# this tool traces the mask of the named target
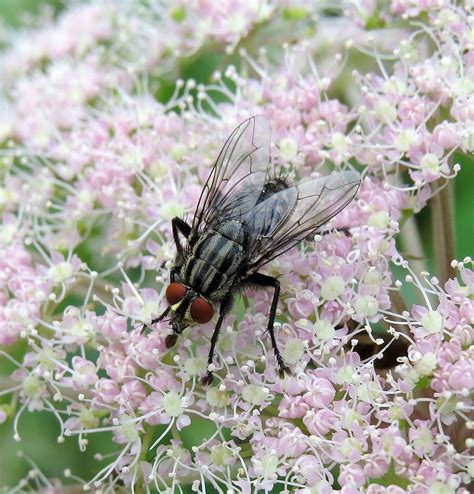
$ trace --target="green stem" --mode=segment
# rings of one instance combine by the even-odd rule
[[[145,460],[149,449],[150,444],[152,440],[155,428],[148,424],[144,424],[145,433],[142,440],[142,445],[140,455],[140,460]]]
[[[440,193],[443,209],[445,216],[444,220],[445,224],[446,254],[445,262],[447,274],[447,278],[455,278],[455,270],[451,264],[456,257],[456,232],[454,196],[454,182],[449,179],[447,186],[442,189]]]
[[[408,217],[404,223],[400,233],[400,237],[405,253],[405,258],[410,258],[409,263],[414,272],[418,275],[423,271],[427,271],[427,268],[425,258],[425,254],[418,226],[413,215]],[[417,292],[418,302],[422,303],[423,299],[421,294]]]
[[[251,443],[243,443],[239,445],[240,449],[239,455],[243,458],[249,458],[253,456],[254,452],[252,446],[249,444]]]
[[[410,260],[410,264],[413,270],[418,274],[423,271],[427,270],[425,255],[419,229],[414,216],[410,216],[405,222],[401,231],[401,238],[406,255]]]
[[[275,417],[279,417],[279,411],[277,407],[273,405],[269,405],[265,408],[264,413],[265,415],[269,415],[271,418]]]
[[[392,306],[393,306],[398,314],[402,314],[403,311],[407,311],[408,309],[404,300],[400,292],[395,290],[389,292],[389,295]]]
[[[434,240],[434,257],[437,274],[442,285],[450,278],[455,276],[455,272],[451,265],[452,260],[455,258],[455,228],[454,215],[453,190],[453,184],[451,180],[446,184],[444,179],[440,179],[438,182],[441,187],[440,191],[431,199],[433,236]]]
[[[171,433],[174,440],[181,441],[181,438],[178,430],[175,425],[171,429]]]
[[[138,465],[138,469],[139,467],[140,461],[145,461],[153,436],[155,429],[156,428],[148,424],[145,424],[144,427],[145,433],[143,437],[140,455],[140,459]],[[141,474],[141,470],[139,470],[140,474],[137,476],[135,484],[135,492],[138,494],[142,494],[144,491],[144,482]]]

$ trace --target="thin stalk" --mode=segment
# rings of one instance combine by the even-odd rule
[[[455,226],[454,215],[453,184],[451,180],[446,184],[444,179],[440,179],[441,190],[431,199],[432,219],[432,227],[434,242],[434,257],[437,275],[442,285],[450,278],[455,277],[455,272],[451,264],[452,260],[455,259]]]
[[[148,424],[145,424],[144,427],[145,433],[142,440],[142,443],[140,455],[140,459],[141,461],[145,460],[151,443],[153,438],[153,435],[156,429],[157,428]]]
[[[404,299],[403,298],[400,292],[394,290],[389,292],[389,296],[391,301],[392,306],[398,314],[403,314],[401,313],[408,310],[408,309]]]
[[[143,478],[142,472],[140,468],[140,462],[146,460],[147,455],[156,427],[152,426],[146,423],[144,427],[145,432],[142,441],[140,456],[140,460],[138,463],[137,467],[140,473],[135,480],[135,484],[134,487],[136,494],[141,494],[145,492],[144,486],[145,482]]]
[[[400,237],[404,250],[408,257],[413,258],[409,260],[412,270],[418,275],[423,271],[427,271],[427,267],[425,258],[425,254],[418,227],[415,220],[415,218],[412,214],[404,223],[400,233]],[[423,300],[421,294],[417,292],[418,303],[422,303]]]
[[[400,235],[404,250],[409,260],[412,269],[417,275],[423,271],[427,271],[427,267],[425,258],[426,254],[424,250],[418,227],[416,223],[415,216],[411,215],[405,222],[401,230]]]

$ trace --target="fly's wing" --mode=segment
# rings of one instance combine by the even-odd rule
[[[244,217],[249,233],[249,256],[253,261],[250,265],[250,270],[256,270],[270,261],[288,250],[307,237],[315,232],[349,204],[359,188],[361,177],[356,171],[346,171],[315,179],[310,179],[276,193],[257,205]]]
[[[270,155],[270,143],[271,129],[269,120],[263,115],[256,115],[241,123],[232,133],[223,147],[204,187],[193,219],[192,232],[197,233],[204,225],[212,223],[218,220],[240,218],[243,213],[253,208],[257,202],[266,179]]]

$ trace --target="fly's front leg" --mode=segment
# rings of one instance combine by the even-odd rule
[[[221,304],[219,317],[215,328],[211,338],[211,344],[207,363],[208,369],[206,375],[201,378],[201,384],[206,385],[211,385],[214,379],[213,376],[213,372],[209,370],[209,366],[212,364],[216,345],[221,327],[225,317],[231,308],[233,299],[230,294]]]
[[[167,316],[171,309],[172,308],[168,306],[161,315],[156,318],[151,320],[150,323],[143,323],[143,325],[141,331],[142,333],[146,329],[159,322]]]
[[[206,375],[201,378],[201,384],[206,385],[206,386],[212,384],[213,380],[214,380],[213,373],[209,368],[212,363],[215,349],[215,346],[217,342],[218,337],[225,315],[221,313],[211,338],[211,344],[207,364],[208,367]]]
[[[186,240],[189,238],[191,231],[191,226],[187,224],[184,220],[178,217],[174,217],[172,220],[172,232],[174,241],[177,249],[178,255],[182,255],[184,251],[179,234],[180,232],[184,236]],[[160,267],[162,268],[165,266],[166,262],[164,261]]]
[[[270,311],[267,330],[270,335],[272,345],[278,365],[278,373],[280,377],[282,377],[291,370],[285,363],[277,345],[274,330],[274,324],[278,302],[280,291],[280,284],[277,279],[260,273],[254,273],[243,280],[243,284],[255,285],[263,287],[274,287],[274,293]]]
[[[176,245],[178,256],[182,257],[184,250],[180,240],[179,233],[181,233],[187,240],[191,232],[191,226],[187,224],[184,220],[178,217],[174,217],[172,220],[172,225],[173,237]]]
[[[156,318],[151,320],[150,323],[144,323],[142,327],[141,332],[142,332],[149,328],[153,325],[159,322],[167,316],[171,309],[171,308],[172,307],[168,306],[161,315]],[[177,271],[178,271],[176,267],[172,267],[170,271],[170,281],[173,282],[175,281]],[[177,339],[177,335],[169,335],[170,338],[175,337],[173,343],[171,343],[171,338],[170,341],[171,345],[166,344],[167,348],[169,348],[174,345]]]
[[[183,256],[184,250],[179,235],[180,232],[187,240],[191,232],[191,226],[187,224],[184,220],[178,217],[174,217],[172,220],[172,231],[179,258]],[[167,307],[161,315],[153,320],[148,324],[144,323],[141,330],[142,331],[159,322],[165,317],[167,316],[171,309],[171,307]],[[168,349],[175,344],[177,339],[177,334],[167,335],[165,343]],[[175,266],[171,268],[170,275],[170,281],[175,282],[177,272],[179,271],[179,267]]]

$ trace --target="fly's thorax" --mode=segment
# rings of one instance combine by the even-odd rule
[[[218,233],[227,239],[236,243],[243,246],[245,239],[245,234],[243,226],[241,222],[236,220],[229,221],[223,222],[215,226],[213,230],[214,232]]]
[[[258,199],[257,200],[257,204],[258,204],[264,201],[274,194],[288,188],[289,187],[286,180],[276,177],[266,183],[262,190]]]
[[[245,259],[244,245],[245,237],[244,231],[241,223],[237,221],[230,221],[216,225],[213,229],[203,233],[193,247],[189,256],[180,271],[181,278],[195,290],[215,300],[222,300],[234,284],[239,271]]]

